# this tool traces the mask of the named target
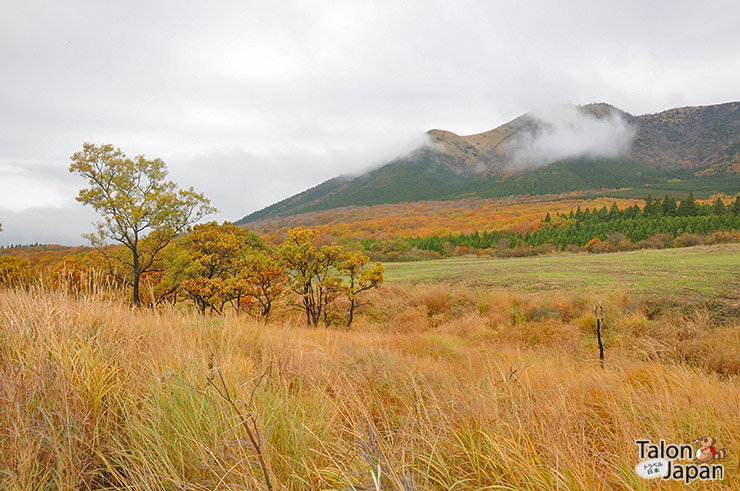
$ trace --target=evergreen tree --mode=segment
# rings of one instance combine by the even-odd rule
[[[740,216],[740,194],[738,195],[737,195],[731,210],[734,215],[739,216]]]
[[[661,205],[662,214],[665,216],[676,216],[677,212],[677,204],[675,198],[666,194],[666,195]]]
[[[713,205],[707,204],[698,204],[697,202],[697,215],[700,216],[707,216],[713,214]]]
[[[719,197],[717,197],[714,203],[713,210],[713,214],[719,216],[721,216],[727,213],[727,208],[724,203],[722,199]]]
[[[620,212],[616,203],[617,202],[613,202],[609,212],[609,220],[612,221],[618,219],[620,215]]]
[[[643,210],[643,214],[646,215],[651,215],[653,211],[653,207],[654,207],[650,193],[646,199],[646,201]]]
[[[677,209],[677,216],[696,216],[698,213],[698,208],[692,192],[690,192],[688,196],[681,201]]]

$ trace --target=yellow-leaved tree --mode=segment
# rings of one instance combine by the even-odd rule
[[[361,252],[348,251],[342,246],[335,244],[319,246],[316,243],[319,234],[317,230],[302,227],[298,227],[288,231],[288,238],[277,250],[288,281],[288,286],[300,299],[300,307],[305,313],[308,326],[318,326],[321,316],[329,324],[327,310],[339,297],[346,295],[350,305],[347,328],[351,326],[357,304],[357,296],[361,293],[382,284],[384,270],[381,262],[368,268],[369,258]]]
[[[359,251],[348,251],[343,257],[337,268],[340,273],[347,278],[348,283],[345,288],[345,291],[350,304],[348,320],[346,326],[348,330],[351,327],[354,317],[355,310],[358,305],[357,300],[358,295],[363,292],[379,286],[384,282],[384,266],[379,262],[372,266],[368,267],[369,259],[366,255]]]
[[[203,217],[216,211],[210,204],[209,200],[192,189],[179,189],[175,183],[166,179],[168,173],[165,163],[161,159],[147,160],[142,155],[129,160],[121,150],[109,144],[103,145],[84,143],[83,150],[74,154],[71,159],[70,171],[88,179],[88,187],[81,190],[76,199],[83,204],[92,206],[102,217],[96,224],[96,232],[85,235],[96,249],[105,255],[112,273],[126,284],[132,286],[134,304],[140,305],[139,289],[141,276],[155,267],[160,255],[175,236],[183,232]],[[125,256],[108,254],[104,248],[107,238],[122,243],[128,251]]]
[[[327,303],[328,298],[335,297],[337,283],[334,279],[337,265],[344,252],[343,248],[335,244],[319,247],[314,243],[319,234],[317,230],[301,227],[297,227],[288,231],[288,237],[278,250],[281,262],[287,276],[290,289],[299,296],[300,302],[299,306],[305,313],[308,326],[318,326]]]

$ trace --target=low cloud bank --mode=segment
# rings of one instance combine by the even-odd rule
[[[559,160],[582,157],[605,158],[615,158],[625,155],[630,149],[636,131],[617,111],[611,110],[600,118],[582,108],[571,106],[555,106],[528,113],[534,124],[531,128],[523,129],[507,147],[507,152],[511,157],[510,169],[521,169],[543,167]]]

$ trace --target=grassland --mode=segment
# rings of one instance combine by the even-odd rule
[[[740,247],[719,246],[710,248],[497,260],[453,260],[429,263],[388,264],[388,284],[367,294],[352,332],[339,328],[306,329],[299,314],[283,307],[267,326],[243,316],[204,317],[182,309],[134,309],[109,291],[74,296],[42,288],[0,291],[0,489],[17,490],[245,490],[287,490],[567,490],[740,489],[740,419],[740,324],[734,317],[718,324],[708,308],[654,311],[639,289],[652,287],[681,300],[688,290],[671,291],[672,276],[685,274],[689,290],[716,297],[733,284]],[[724,480],[689,486],[677,481],[644,481],[633,473],[638,460],[636,439],[685,443],[709,434],[730,450]],[[602,299],[606,314],[604,368],[599,365],[592,303]],[[227,387],[231,402],[218,395]],[[261,448],[257,452],[247,427]],[[655,277],[645,285],[642,276]]]
[[[563,254],[523,258],[492,259],[484,258],[459,258],[433,261],[386,264],[386,279],[391,283],[445,282],[484,288],[503,289],[526,292],[587,292],[597,295],[616,290],[623,290],[648,299],[693,307],[702,305],[724,314],[740,313],[740,244],[707,247],[692,247],[673,249],[632,251],[608,254]]]

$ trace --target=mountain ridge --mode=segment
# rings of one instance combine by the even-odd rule
[[[246,216],[235,223],[243,225],[260,219],[342,207],[430,200],[448,200],[466,196],[489,197],[522,194],[538,194],[590,189],[621,187],[648,186],[670,181],[699,179],[703,183],[726,176],[740,183],[740,101],[707,106],[688,106],[640,116],[635,116],[607,103],[596,103],[577,106],[557,106],[548,113],[532,111],[490,130],[470,135],[459,135],[449,130],[433,129],[425,132],[429,139],[427,144],[378,168],[356,177],[338,176]],[[567,143],[576,146],[568,154]],[[564,157],[546,161],[550,155]]]

